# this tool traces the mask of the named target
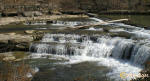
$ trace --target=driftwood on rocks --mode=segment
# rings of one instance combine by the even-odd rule
[[[128,21],[128,19],[117,19],[119,20],[115,20],[107,21],[99,22],[92,24],[84,25],[71,27],[66,27],[62,29],[76,29],[74,30],[78,29],[89,28],[95,26],[97,26],[105,24],[113,23],[117,22]]]

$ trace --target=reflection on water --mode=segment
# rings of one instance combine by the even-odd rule
[[[40,70],[34,77],[32,81],[77,81],[75,80],[80,81],[96,80],[100,81],[101,80],[106,81],[110,80],[106,77],[106,74],[110,69],[103,66],[97,66],[97,62],[86,62],[75,64],[63,64],[63,60],[51,59],[36,59],[29,62],[33,63],[31,64],[34,65],[38,66]]]

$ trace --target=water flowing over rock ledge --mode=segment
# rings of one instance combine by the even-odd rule
[[[143,65],[142,66],[150,59],[150,47],[145,44],[142,44],[142,42],[133,40],[131,39],[126,39],[118,37],[112,38],[108,36],[95,36],[79,35],[73,34],[75,35],[69,34],[46,34],[43,38],[39,43],[33,43],[30,48],[30,51],[35,59],[36,55],[37,57],[38,58],[53,54],[56,55],[64,56],[65,57],[70,56],[68,57],[77,58],[75,57],[82,59],[82,60],[79,60],[79,62],[83,60],[83,61],[86,60],[91,60],[92,57],[98,60],[102,60],[103,64],[107,66],[107,64],[105,64],[104,60],[106,60],[111,59],[111,63],[112,62],[117,63],[122,63],[123,61],[123,64],[119,64],[120,66],[116,67],[116,63],[115,65],[114,63],[113,66],[109,63],[108,64],[109,67],[114,67],[118,68],[117,69],[117,70],[112,71],[117,73],[119,72],[117,71],[122,72],[121,69],[124,68],[124,71],[129,71],[125,70],[125,66],[133,70],[134,69],[136,69],[137,71],[134,70],[133,73],[137,73],[140,72],[140,69],[136,67]],[[115,77],[114,73],[109,73],[110,77],[113,76]],[[127,62],[124,66],[124,61]],[[116,62],[115,60],[122,60]],[[70,60],[74,60],[72,59],[70,58]],[[131,71],[130,71],[131,73],[133,72]],[[131,66],[133,65],[134,67]],[[77,60],[77,64],[78,62]],[[129,66],[128,64],[129,62]],[[108,61],[109,62],[110,60]],[[73,62],[74,64],[74,61]],[[120,67],[122,68],[119,68]]]
[[[31,45],[30,50],[31,52],[40,53],[56,54],[61,55],[80,55],[84,54],[81,52],[86,49],[87,55],[91,56],[100,57],[111,57],[119,59],[129,60],[133,62],[134,64],[138,64],[142,65],[149,59],[150,55],[150,47],[145,44],[140,43],[140,41],[136,41],[129,39],[119,38],[115,38],[99,36],[100,37],[94,36],[85,36],[66,34],[46,34],[41,41],[41,43],[36,43]],[[94,56],[93,54],[94,52]],[[110,40],[112,41],[109,41]],[[54,44],[55,43],[57,44]],[[75,45],[72,45],[73,44]],[[76,45],[78,46],[75,46]]]
[[[3,52],[8,51],[19,50],[28,51],[32,54],[29,55],[30,59],[39,59],[43,58],[52,59],[49,57],[54,57],[59,60],[57,57],[62,57],[61,59],[65,59],[66,62],[63,61],[59,64],[76,64],[87,61],[98,61],[98,65],[108,67],[113,70],[106,75],[117,80],[121,80],[119,74],[121,72],[133,73],[138,74],[143,68],[145,64],[146,66],[148,61],[149,63],[150,55],[150,45],[149,38],[150,38],[149,34],[150,34],[148,30],[133,26],[122,23],[112,23],[101,26],[88,28],[86,29],[79,29],[78,31],[70,30],[54,30],[42,31],[30,30],[24,31],[24,34],[10,33],[0,34],[1,40],[0,38],[0,42],[2,46],[2,48],[7,48],[5,47],[10,45],[11,47],[4,51],[3,49]],[[60,24],[65,26],[68,25],[75,26],[73,25],[79,24],[76,21],[72,22],[64,21],[65,22],[61,21],[54,23],[59,25],[61,25]],[[95,18],[90,18],[96,21],[95,22],[99,21],[99,22],[103,21],[103,20]],[[112,35],[110,34],[114,33],[117,35]],[[131,80],[131,78],[127,78],[127,80]],[[11,56],[10,59],[15,59]],[[9,58],[6,58],[6,60],[9,59]],[[122,35],[119,33],[123,33]]]

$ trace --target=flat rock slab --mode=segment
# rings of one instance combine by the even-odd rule
[[[0,42],[7,42],[11,40],[17,42],[17,43],[22,42],[29,42],[33,41],[33,37],[29,35],[24,35],[12,33],[9,33],[5,34],[0,34]]]
[[[0,34],[0,52],[3,53],[1,52],[15,51],[28,51],[31,43],[33,41],[33,37],[30,35],[24,35],[12,33],[8,33],[6,34]]]

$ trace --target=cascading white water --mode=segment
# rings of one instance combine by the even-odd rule
[[[117,58],[125,59],[124,58],[126,59],[129,58],[131,53],[130,53],[132,50],[133,42],[134,41],[125,39],[121,40],[122,39],[118,40],[114,48],[112,53],[112,57]]]
[[[134,37],[139,38],[146,38],[150,39],[150,31],[148,30],[143,29],[145,28],[133,26],[122,23],[111,23],[114,25],[118,27],[122,27],[123,28],[120,30],[116,29],[118,30],[112,30],[109,32],[115,32],[122,31],[127,32],[134,35]],[[130,29],[131,30],[122,29],[124,28]]]
[[[80,35],[70,34],[46,34],[43,38],[39,43],[33,43],[30,48],[30,52],[33,52],[33,55],[38,55],[38,54],[42,55],[46,54],[51,55],[60,55],[69,58],[71,64],[72,63],[76,63],[84,61],[99,61],[99,63],[105,66],[111,67],[114,70],[108,75],[112,76],[117,75],[119,75],[119,73],[124,72],[128,73],[137,74],[141,71],[141,68],[136,66],[143,66],[145,62],[149,59],[150,59],[150,44],[149,39],[146,41],[137,40],[137,41],[130,39],[128,39],[117,37],[112,38],[108,36],[93,35],[93,36]],[[138,28],[138,30],[126,31],[133,34],[134,34],[138,37],[143,37],[146,35],[147,37],[145,38],[148,38],[149,33],[145,32],[147,30],[139,31],[141,32],[139,33],[135,31],[141,30],[143,29]],[[91,18],[92,19],[99,22],[103,22],[102,20]],[[131,26],[131,27],[128,26],[123,24],[124,27],[135,28]],[[142,32],[147,33],[145,34],[141,33]],[[132,79],[131,78],[127,79],[128,80]],[[121,24],[116,24],[119,25],[123,25]],[[124,31],[122,28],[121,31]],[[70,23],[73,24],[75,23]],[[118,76],[116,77],[119,78]]]
[[[120,28],[116,29],[113,29],[109,31],[112,32],[117,32],[122,31],[127,32],[134,35],[133,36],[133,37],[140,38],[146,38],[150,39],[150,31],[149,30],[145,30],[145,29],[141,27],[137,27],[135,26],[129,25],[122,23],[110,23],[106,24],[102,24],[105,25],[113,25],[115,27],[122,27],[119,29]],[[98,22],[105,22],[103,20],[96,18],[89,18],[91,19]],[[100,30],[98,29],[93,29],[96,30]],[[127,28],[127,29],[126,30],[126,28]],[[90,30],[90,29],[89,28],[89,30]]]
[[[34,52],[41,53],[46,53],[62,55],[80,55],[84,54],[81,52],[87,50],[86,55],[86,56],[90,56],[98,58],[101,57],[112,57],[118,59],[128,60],[134,63],[141,65],[145,63],[150,56],[150,50],[149,52],[150,47],[143,45],[138,45],[141,44],[133,40],[129,39],[118,38],[104,37],[98,38],[96,43],[93,42],[90,38],[91,37],[85,36],[74,35],[68,34],[69,35],[61,34],[46,34],[43,38],[41,42],[41,44],[34,44],[30,47],[34,49]],[[53,45],[49,43],[48,42],[54,42],[57,43]],[[80,52],[77,51],[81,50],[80,51]],[[81,54],[76,54],[79,53]],[[56,39],[57,37],[57,41]],[[44,43],[42,43],[43,41]],[[45,43],[46,41],[47,43]]]
[[[144,45],[140,46],[139,45],[135,45],[135,46],[132,52],[131,57],[131,61],[134,63],[144,64],[149,58],[150,60],[150,47]]]
[[[58,25],[63,26],[73,26],[83,24],[80,22],[70,22],[72,21],[68,22],[60,21],[55,21],[55,23],[54,21],[52,25],[56,25],[60,26]]]
[[[135,65],[135,64],[139,65],[143,65],[150,57],[150,50],[149,52],[150,47],[143,45],[139,45],[139,42],[133,41],[135,40],[121,38],[119,37],[113,38],[106,36],[100,36],[97,38],[97,42],[95,42],[95,44],[91,38],[92,37],[75,35],[67,34],[68,35],[62,34],[46,34],[43,38],[41,42],[42,43],[36,43],[31,45],[31,47],[30,51],[33,52],[34,52],[35,56],[37,54],[45,55],[43,54],[50,54],[59,55],[68,56],[70,57],[70,61],[74,60],[72,63],[76,62],[77,59],[81,61],[95,60],[100,61],[100,64],[106,65],[106,66],[114,68],[118,68],[112,72],[117,73],[116,72],[118,73],[122,71],[134,73],[138,74],[139,71],[141,71],[141,69],[133,66],[129,64],[131,64]],[[68,41],[61,42],[62,40],[63,37],[63,40],[68,40]],[[113,73],[111,73],[108,75],[114,76]],[[128,62],[125,64],[124,64],[123,60]],[[70,40],[73,40],[77,42],[74,42],[73,41],[67,42]],[[57,44],[49,43],[51,42],[55,42]],[[128,70],[129,67],[133,71]],[[110,62],[109,64],[104,64],[107,63]],[[81,40],[78,42],[76,41]],[[58,38],[57,39],[57,40],[54,39]],[[123,61],[119,61],[120,60],[121,60]],[[116,63],[118,64],[113,64]],[[126,70],[121,70],[124,69]],[[96,35],[95,37],[97,37]],[[118,66],[119,65],[121,66]],[[120,68],[121,67],[123,68]],[[134,69],[136,70],[133,70]]]
[[[96,18],[89,18],[89,21],[59,21],[61,20],[55,21],[51,24],[53,25],[60,26],[72,26],[83,25],[90,24],[94,24],[98,22],[102,22],[103,24],[104,21],[100,19]]]

